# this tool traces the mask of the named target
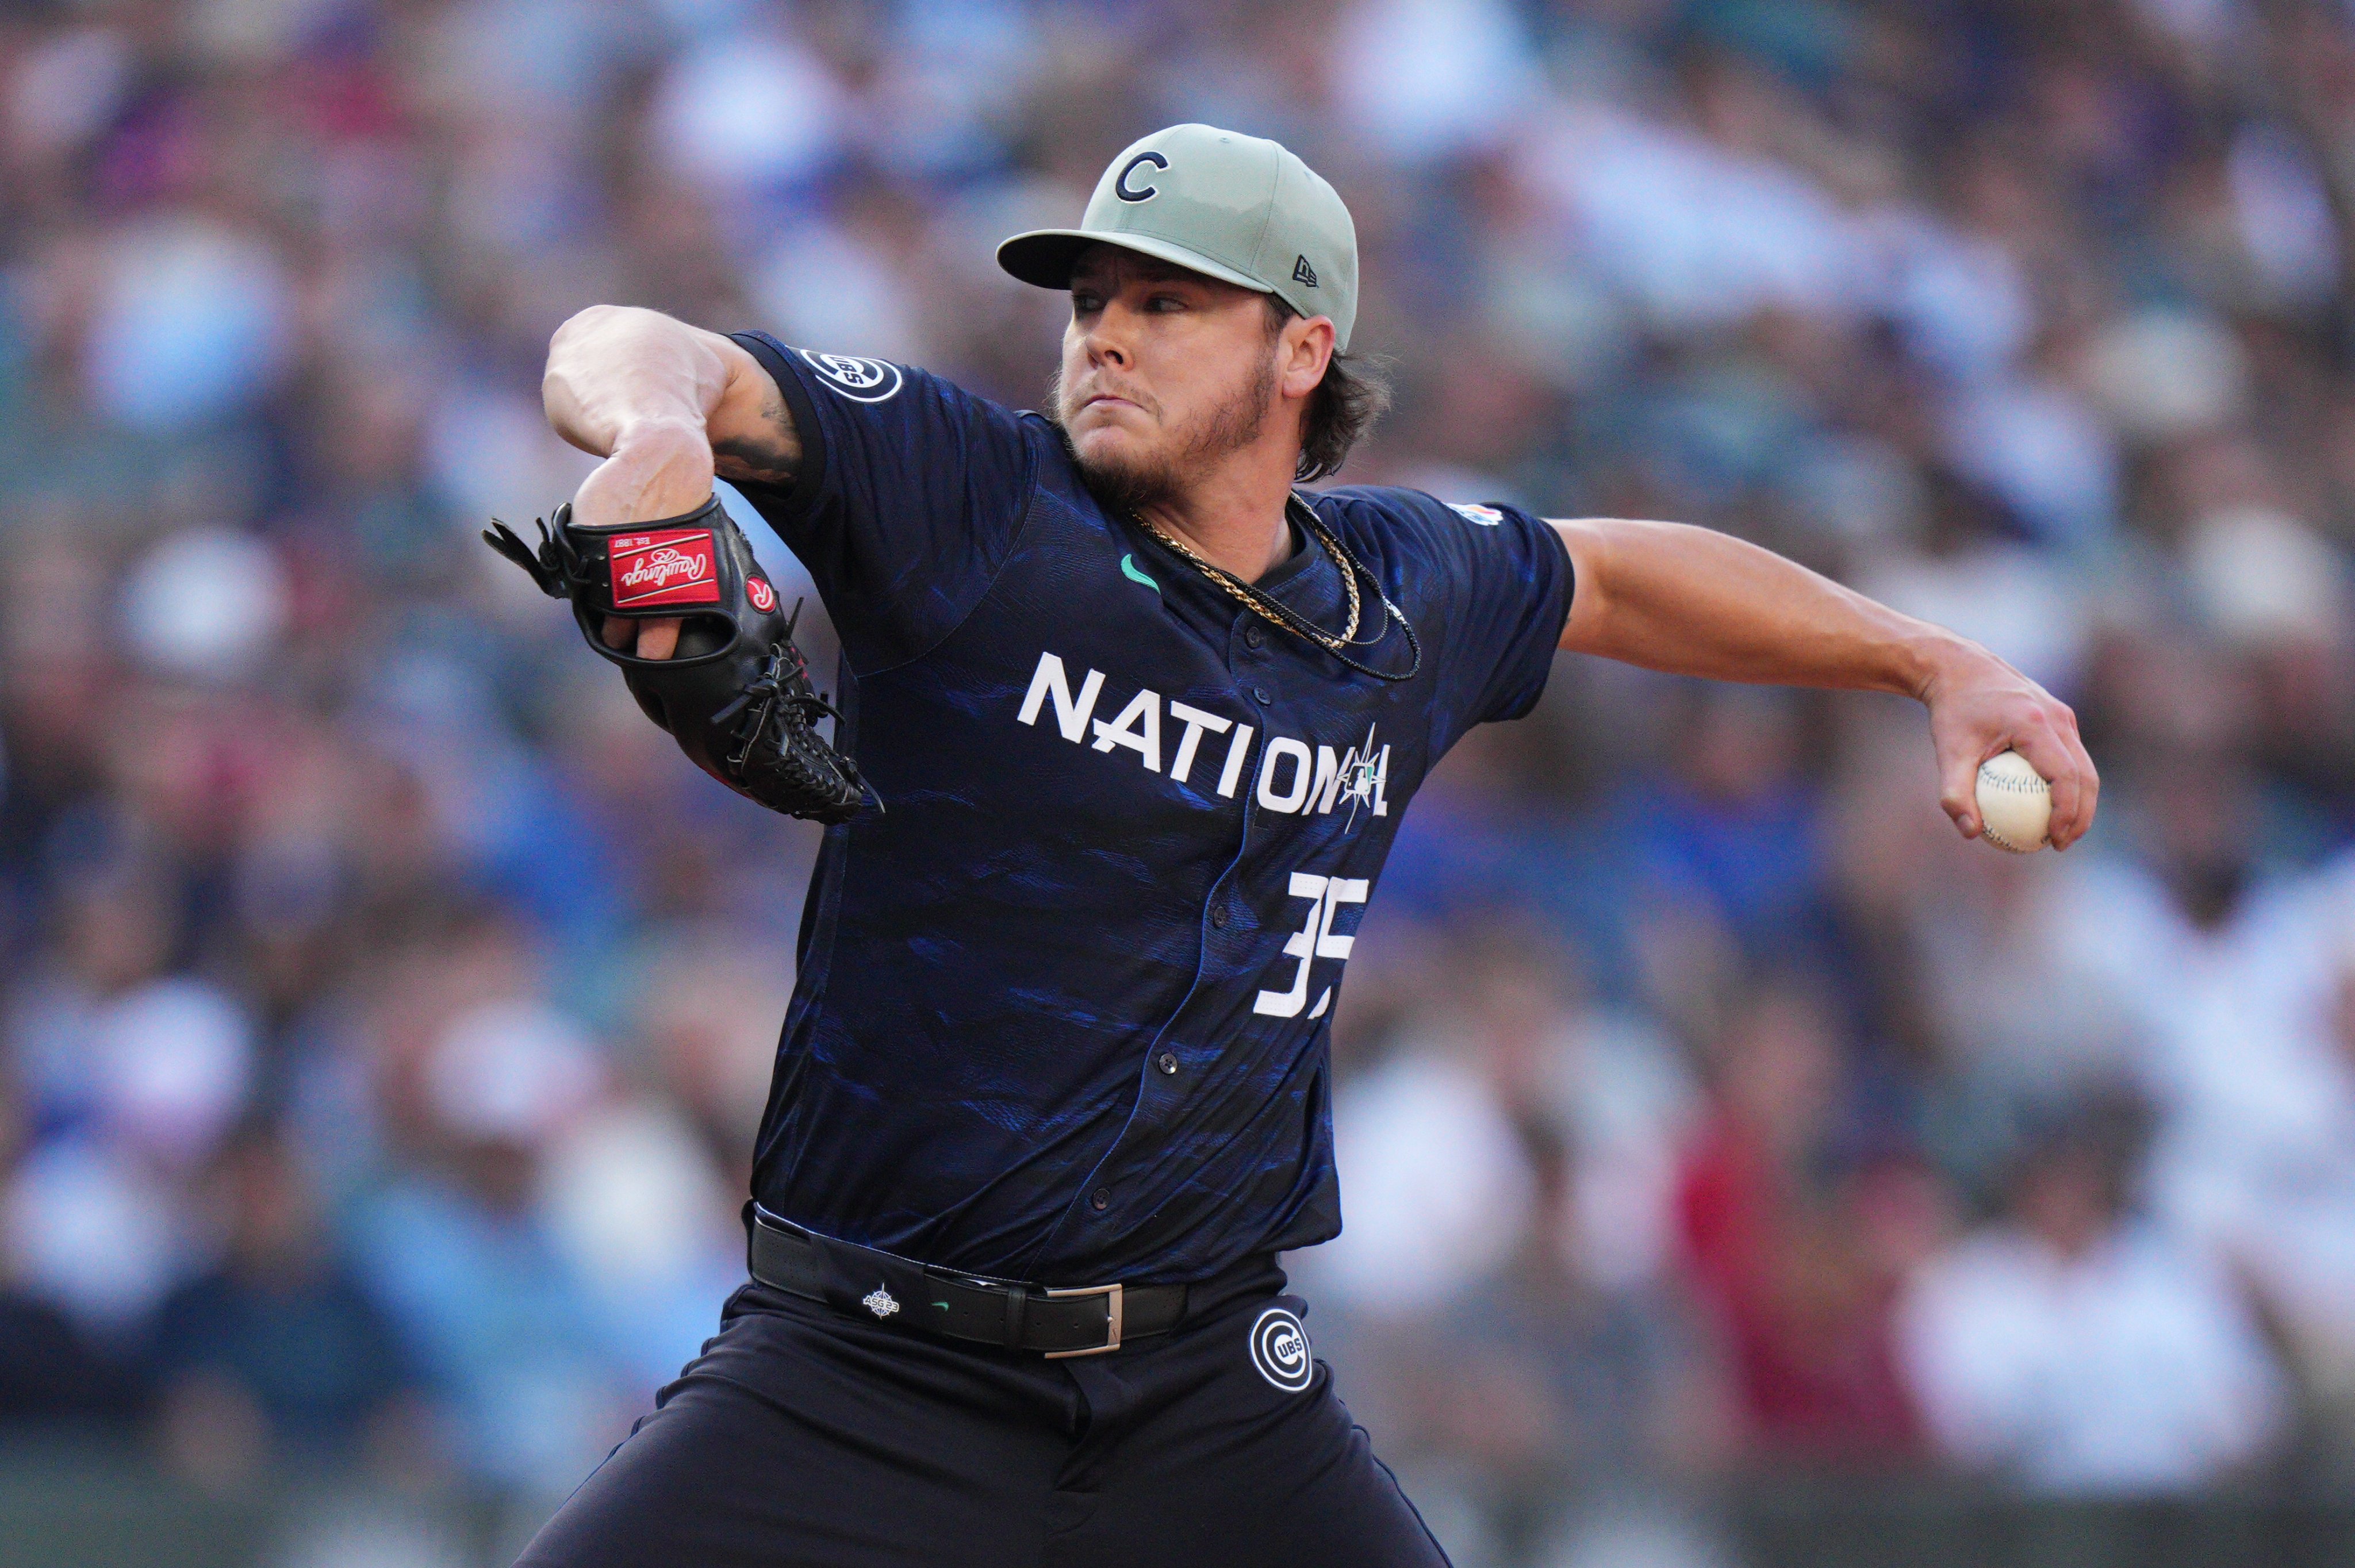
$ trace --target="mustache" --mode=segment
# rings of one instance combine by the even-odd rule
[[[1066,384],[1060,365],[1050,378],[1050,403],[1059,418],[1065,418],[1088,399],[1098,396],[1117,397],[1134,403],[1157,418],[1160,412],[1158,401],[1142,387],[1114,381],[1099,371],[1090,371],[1073,383]]]

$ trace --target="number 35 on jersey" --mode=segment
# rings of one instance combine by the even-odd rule
[[[1304,927],[1287,939],[1282,952],[1298,963],[1288,991],[1261,990],[1252,1003],[1254,1013],[1284,1018],[1299,1017],[1306,1004],[1312,968],[1317,959],[1348,959],[1354,944],[1353,936],[1334,934],[1331,929],[1337,908],[1344,904],[1364,905],[1369,895],[1370,879],[1329,877],[1297,871],[1291,873],[1288,890],[1292,896],[1312,901]],[[1307,1016],[1320,1019],[1329,1008],[1333,988],[1328,984],[1321,991]]]

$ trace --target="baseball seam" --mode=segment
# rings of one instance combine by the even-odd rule
[[[1982,787],[1992,787],[2002,792],[2025,797],[2043,793],[2049,797],[2049,783],[2040,778],[2033,780],[2018,777],[1990,772],[1983,762],[1977,775],[1977,783]],[[2033,853],[2035,846],[2024,846],[2009,841],[1986,821],[1982,812],[1982,834],[1987,841],[2009,852],[2022,854]]]

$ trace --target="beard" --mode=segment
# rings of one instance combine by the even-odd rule
[[[1202,415],[1161,453],[1092,460],[1082,453],[1068,429],[1062,367],[1059,363],[1050,379],[1047,403],[1064,444],[1088,489],[1107,510],[1133,514],[1168,501],[1186,490],[1189,479],[1216,461],[1260,439],[1277,381],[1273,355],[1263,359],[1252,377],[1231,396]]]

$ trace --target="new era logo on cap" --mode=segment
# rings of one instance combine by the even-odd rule
[[[1317,287],[1317,277],[1305,255],[1299,255],[1296,260],[1292,274],[1294,281],[1310,288]]]

